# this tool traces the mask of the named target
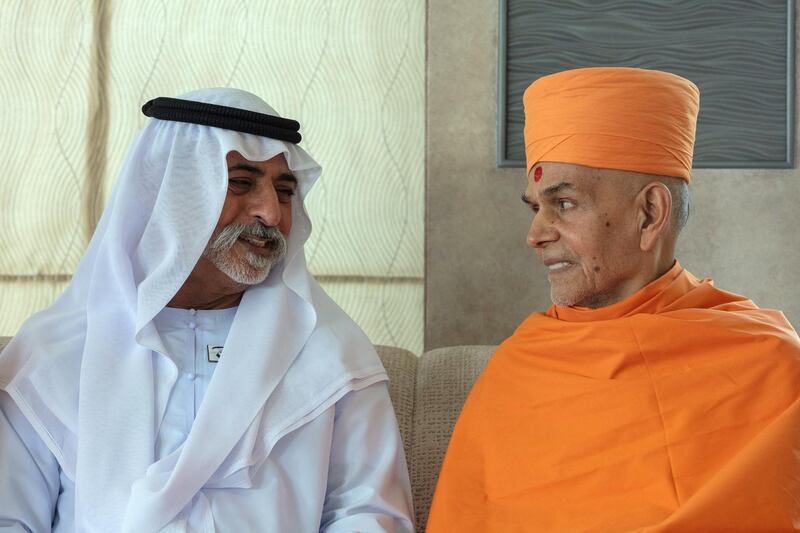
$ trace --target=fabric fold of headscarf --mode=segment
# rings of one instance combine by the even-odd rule
[[[509,531],[675,532],[692,531],[793,531],[800,517],[800,340],[781,312],[757,308],[750,300],[715,288],[709,280],[699,281],[676,264],[670,271],[629,298],[603,309],[552,307],[548,312],[532,314],[497,350],[471,392],[455,428],[439,479],[428,524],[428,533],[459,531],[502,533]]]
[[[533,82],[524,93],[525,126],[524,131],[528,174],[539,161],[569,163],[598,168],[623,170],[679,178],[690,181],[697,117],[699,110],[699,90],[692,82],[674,74],[653,70],[618,67],[595,67],[569,70],[542,77]]]

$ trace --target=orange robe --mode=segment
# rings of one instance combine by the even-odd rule
[[[781,312],[757,308],[749,299],[716,289],[710,280],[699,281],[677,264],[666,274],[622,302],[600,309],[555,307],[527,318],[510,338],[501,344],[472,390],[454,430],[434,496],[426,532],[638,532],[793,531],[800,528],[800,340]]]

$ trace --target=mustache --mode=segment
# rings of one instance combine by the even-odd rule
[[[259,222],[255,222],[251,224],[243,224],[234,222],[225,226],[213,241],[209,247],[215,250],[227,250],[231,248],[241,236],[246,236],[253,237],[267,241],[266,247],[279,256],[285,253],[287,245],[286,240],[282,233],[275,227],[265,225]]]

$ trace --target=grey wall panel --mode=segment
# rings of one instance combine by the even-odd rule
[[[524,155],[522,95],[528,84],[542,76],[566,69],[590,66],[627,66],[667,70],[691,79],[701,89],[701,107],[698,124],[694,164],[695,168],[790,168],[793,164],[793,31],[794,0],[501,0],[499,46],[498,163],[502,166],[523,166]]]

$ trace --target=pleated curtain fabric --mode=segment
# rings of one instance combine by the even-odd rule
[[[424,0],[393,2],[304,0],[300,2],[224,0],[198,8],[191,1],[117,0],[30,2],[11,0],[0,5],[0,67],[3,73],[0,94],[8,104],[0,141],[0,156],[7,166],[0,180],[3,236],[0,240],[0,335],[13,335],[26,317],[49,304],[64,288],[87,244],[130,143],[146,119],[139,110],[145,101],[160,96],[172,96],[200,87],[229,86],[249,90],[267,99],[279,112],[301,122],[302,144],[323,166],[324,183],[306,203],[315,229],[306,249],[311,270],[334,299],[356,320],[374,342],[421,353],[423,330],[424,151]]]

